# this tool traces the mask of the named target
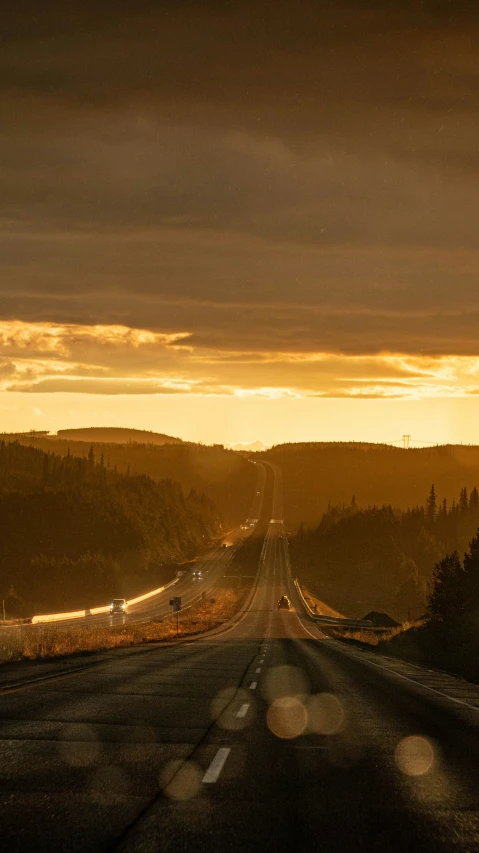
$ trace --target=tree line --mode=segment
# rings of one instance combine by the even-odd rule
[[[438,512],[444,496],[451,507],[453,498],[458,503],[460,489],[467,485],[479,484],[479,446],[444,446],[406,449],[384,445],[357,444],[340,442],[282,445],[271,449],[261,456],[279,465],[282,471],[286,521],[290,529],[296,530],[301,522],[311,528],[318,525],[329,504],[335,506],[349,501],[353,493],[361,507],[391,505],[405,510],[425,502],[431,483],[435,484],[438,497]]]
[[[35,434],[18,435],[18,442],[23,446],[39,449],[56,458],[44,465],[59,468],[58,458],[70,458],[63,476],[73,478],[76,482],[88,476],[88,453],[93,452],[95,464],[103,468],[102,476],[109,481],[114,472],[128,475],[145,474],[156,480],[170,479],[180,483],[187,494],[192,489],[208,496],[219,510],[224,524],[230,526],[238,524],[248,516],[256,480],[255,466],[251,465],[244,457],[220,445],[212,446],[191,443],[167,444],[160,445],[152,443],[128,442],[123,443],[102,441],[88,442]],[[100,475],[93,465],[90,469]],[[48,470],[44,477],[48,480]]]
[[[76,457],[67,452],[63,457],[14,442],[0,442],[0,598],[5,600],[9,615],[28,616],[35,612],[95,606],[114,597],[131,597],[157,585],[173,576],[176,564],[189,559],[221,532],[221,519],[210,497],[193,489],[185,491],[179,483],[169,479],[155,481],[145,474],[121,473],[101,456],[97,460],[93,446],[84,457]]]
[[[302,524],[291,542],[292,561],[296,572],[320,598],[348,615],[362,617],[371,609],[383,611],[401,621],[416,618],[426,613],[431,586],[437,566],[449,555],[462,552],[473,538],[479,526],[479,494],[475,485],[469,494],[466,487],[461,488],[458,497],[450,502],[437,496],[435,487],[431,486],[423,504],[401,510],[389,504],[360,508],[354,495],[347,504],[329,506],[318,525],[307,530]]]
[[[439,623],[454,619],[459,619],[464,616],[479,611],[479,529],[469,544],[469,548],[461,561],[458,550],[449,553],[435,565],[433,575],[427,610],[429,621],[433,623]]]

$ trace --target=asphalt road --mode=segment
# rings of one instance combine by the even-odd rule
[[[278,481],[274,504],[252,605],[238,622],[220,635],[171,647],[156,647],[111,657],[95,669],[0,694],[0,848],[10,851],[30,851],[47,848],[59,851],[329,851],[479,851],[478,771],[479,687],[458,679],[348,647],[321,634],[317,626],[302,616],[287,570],[286,543],[282,526],[280,489]],[[277,611],[277,599],[286,592],[294,604],[291,612]]]

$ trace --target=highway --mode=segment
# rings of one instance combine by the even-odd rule
[[[41,624],[54,624],[58,628],[72,628],[86,623],[89,627],[99,626],[106,627],[117,627],[134,622],[143,622],[164,617],[172,611],[169,602],[172,597],[180,596],[182,609],[187,608],[215,585],[228,569],[228,565],[236,552],[253,531],[255,527],[242,525],[223,537],[227,542],[227,548],[223,548],[222,544],[209,550],[201,559],[194,562],[190,570],[171,584],[167,584],[165,590],[134,604],[129,604],[127,614],[118,614],[102,613],[58,620],[52,619],[42,619]],[[264,465],[257,463],[257,480],[248,521],[260,518],[265,492],[266,470]],[[193,570],[201,571],[201,577],[193,577]],[[121,597],[119,592],[117,597]]]
[[[329,638],[303,613],[289,574],[279,474],[276,470],[273,505],[264,507],[270,518],[251,604],[240,619],[219,633],[193,641],[103,654],[97,665],[74,674],[0,691],[0,849],[25,852],[46,848],[62,851],[312,851],[479,851],[478,763],[479,687],[453,677],[366,652]],[[293,610],[277,611],[277,601],[283,593],[291,597]]]

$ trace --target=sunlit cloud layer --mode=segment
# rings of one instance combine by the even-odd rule
[[[311,396],[417,398],[421,397],[462,396],[479,393],[479,357],[417,357],[385,353],[375,356],[336,355],[329,353],[263,352],[212,351],[191,344],[191,337],[187,332],[166,334],[120,326],[86,326],[4,321],[0,323],[0,390],[32,392],[64,392],[115,395],[124,394],[181,394],[234,395],[238,397],[294,398]]]

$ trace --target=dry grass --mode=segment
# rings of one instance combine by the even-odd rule
[[[304,598],[311,609],[314,610],[314,606],[316,605],[316,611],[317,615],[343,618],[343,614],[340,613],[332,608],[324,602],[315,597],[305,586],[302,590]]]
[[[161,622],[132,623],[116,628],[89,626],[62,628],[56,625],[36,625],[13,628],[0,633],[0,662],[60,657],[76,653],[83,653],[110,649],[151,642],[172,640],[177,636],[176,615],[167,617]],[[184,610],[179,616],[179,637],[205,632],[217,627],[234,615],[242,605],[249,590],[241,589],[219,589],[210,594],[210,598]],[[211,596],[216,600],[211,604]]]
[[[334,636],[354,641],[375,647],[408,630],[412,627],[417,627],[417,623],[406,622],[394,628],[388,629],[340,630],[333,629]]]

